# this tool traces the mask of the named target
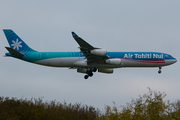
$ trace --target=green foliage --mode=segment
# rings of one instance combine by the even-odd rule
[[[31,98],[31,100],[23,99],[11,98],[11,99],[7,97],[6,98],[2,97],[0,97],[0,120],[55,120],[95,120],[93,119],[100,120],[180,120],[180,100],[178,100],[172,103],[169,102],[171,101],[166,101],[162,100],[166,97],[166,95],[163,91],[163,93],[155,91],[153,91],[149,88],[147,89],[150,91],[137,99],[132,99],[132,101],[131,102],[126,104],[126,106],[122,106],[118,109],[115,104],[113,101],[114,105],[115,106],[111,108],[110,106],[105,106],[105,110],[106,111],[102,112],[98,109],[93,108],[95,107],[79,104],[80,103],[72,104],[67,104],[66,102],[62,103],[57,102],[55,101],[45,102],[44,103],[42,98],[36,99]]]
[[[0,97],[0,119],[3,120],[9,119],[14,120],[68,120],[91,120],[99,116],[99,110],[97,110],[93,107],[91,106],[89,107],[86,105],[79,104],[77,103],[73,105],[72,104],[68,104],[65,102],[62,104],[58,102],[54,101],[49,102],[51,103],[45,102],[43,102],[42,98],[36,99],[26,100],[28,99],[23,100],[23,99],[18,100],[17,98],[13,98],[9,99],[8,97],[4,98],[5,97]]]
[[[174,119],[176,120],[180,120],[180,100],[176,101],[178,102],[170,103],[170,101],[163,101],[163,97],[164,99],[166,96],[166,95],[163,91],[163,93],[155,91],[153,91],[149,88],[148,87],[149,91],[148,93],[143,95],[144,96],[139,96],[139,98],[135,100],[133,99],[129,104],[128,102],[126,106],[121,106],[122,109],[118,112],[118,108],[115,106],[115,102],[114,105],[113,109],[109,106],[105,106],[105,110],[107,110],[98,118],[95,119],[99,120],[158,120],[170,120]]]

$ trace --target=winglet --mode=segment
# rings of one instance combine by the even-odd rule
[[[81,49],[82,48],[93,49],[95,48],[81,38],[74,32],[72,32],[72,35],[73,37],[79,45]]]
[[[72,32],[72,36],[75,37],[80,37],[74,32]]]

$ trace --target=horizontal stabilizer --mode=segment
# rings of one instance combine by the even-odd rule
[[[24,54],[21,53],[17,51],[10,47],[5,47],[11,54],[16,56],[19,57],[24,57]]]

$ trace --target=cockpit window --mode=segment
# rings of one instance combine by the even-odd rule
[[[172,58],[172,56],[170,55],[166,55],[164,56]]]

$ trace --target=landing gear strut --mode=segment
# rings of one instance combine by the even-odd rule
[[[161,69],[163,67],[159,67],[159,69],[158,73],[160,74],[162,72]]]
[[[88,77],[92,77],[93,76],[93,72],[96,72],[97,70],[97,68],[93,67],[95,68],[93,68],[89,70],[88,69],[86,73],[88,74],[84,76],[84,79],[88,79]]]

